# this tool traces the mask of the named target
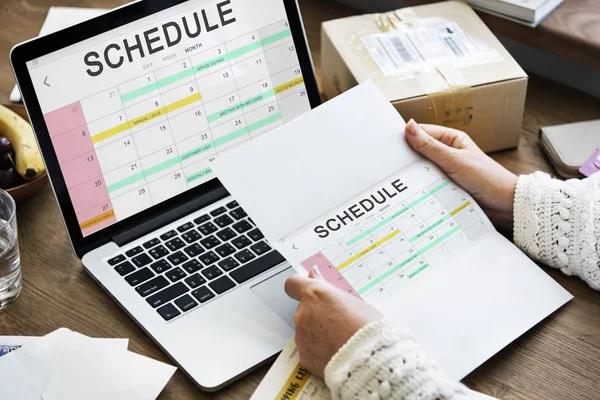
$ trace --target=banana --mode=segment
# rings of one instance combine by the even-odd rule
[[[17,172],[26,180],[32,180],[44,174],[45,168],[31,125],[19,115],[4,106],[0,105],[0,136],[4,136],[12,143],[15,153],[15,160],[14,161]]]

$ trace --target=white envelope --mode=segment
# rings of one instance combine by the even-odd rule
[[[176,368],[158,361],[127,351],[110,348],[86,336],[75,333],[72,338],[56,368],[52,377],[42,395],[42,400],[103,400],[107,399],[116,400],[149,400],[157,397],[175,372]]]

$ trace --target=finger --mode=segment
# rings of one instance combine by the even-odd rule
[[[427,133],[421,126],[411,119],[406,126],[406,139],[414,150],[415,150],[425,157],[438,164],[446,158],[451,149],[451,148],[438,140],[433,136]]]
[[[464,132],[459,130],[447,127],[437,125],[425,124],[420,124],[421,128],[427,133],[449,147],[458,148],[464,148],[467,142],[471,141],[470,137]]]
[[[305,287],[313,283],[314,280],[299,274],[297,274],[288,278],[285,283],[284,288],[285,291],[288,296],[293,299],[299,301],[301,300],[303,291]]]
[[[325,280],[318,266],[315,265],[311,270],[308,275],[308,277],[312,279]]]

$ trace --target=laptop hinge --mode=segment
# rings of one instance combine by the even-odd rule
[[[168,210],[161,214],[149,220],[139,224],[113,237],[113,241],[120,247],[137,239],[187,215],[211,204],[229,195],[225,188],[222,187],[200,196],[172,209]]]

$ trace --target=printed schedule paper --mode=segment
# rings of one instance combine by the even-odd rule
[[[412,330],[421,343],[453,378],[460,379],[519,336],[571,299],[570,295],[517,248],[498,233],[473,198],[441,172],[437,167],[414,152],[404,140],[405,122],[373,82],[368,81],[281,127],[220,157],[213,165],[217,175],[262,230],[269,241],[298,271],[306,271],[317,265],[327,280],[337,287],[380,308],[390,320]]]

